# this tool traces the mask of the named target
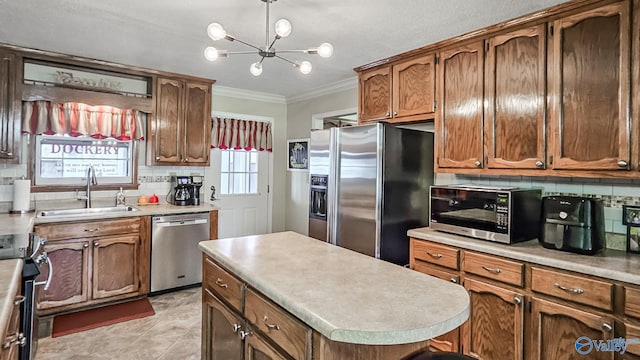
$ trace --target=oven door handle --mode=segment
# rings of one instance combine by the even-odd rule
[[[34,286],[43,285],[44,285],[44,289],[46,292],[49,288],[51,283],[53,271],[54,271],[52,263],[48,257],[47,253],[45,252],[44,252],[35,259],[36,264],[47,263],[49,267],[48,277],[47,275],[47,281],[34,282]]]

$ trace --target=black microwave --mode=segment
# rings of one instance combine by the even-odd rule
[[[538,238],[541,206],[542,189],[523,189],[511,187],[500,187],[476,185],[451,185],[447,186],[430,186],[430,225],[431,229],[482,239],[509,244]]]

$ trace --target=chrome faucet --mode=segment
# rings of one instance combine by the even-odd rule
[[[98,184],[94,167],[91,164],[88,168],[87,173],[86,196],[82,196],[76,195],[77,197],[78,200],[86,200],[86,208],[91,208],[91,185],[96,185]],[[77,194],[78,190],[76,188],[76,194]]]

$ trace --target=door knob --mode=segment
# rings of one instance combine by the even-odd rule
[[[537,162],[536,160],[535,166],[538,168],[543,168],[544,166],[544,162],[539,160]]]

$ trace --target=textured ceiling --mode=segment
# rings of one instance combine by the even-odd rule
[[[211,41],[206,34],[207,25],[214,21],[219,22],[236,38],[262,47],[265,41],[265,3],[260,0],[112,0],[97,1],[77,0],[0,0],[0,42],[155,69],[215,79],[218,85],[285,96],[294,96],[355,76],[354,67],[564,2],[560,0],[325,0],[279,0],[271,5],[271,27],[281,16],[289,19],[293,25],[292,35],[279,41],[276,47],[280,49],[306,49],[329,41],[334,47],[334,56],[325,60],[315,55],[293,54],[289,58],[312,61],[314,71],[304,76],[289,64],[278,59],[265,59],[263,74],[257,78],[248,72],[250,64],[259,59],[257,55],[237,55],[211,63],[204,59],[203,50],[208,46],[235,51],[250,50],[237,42]]]

